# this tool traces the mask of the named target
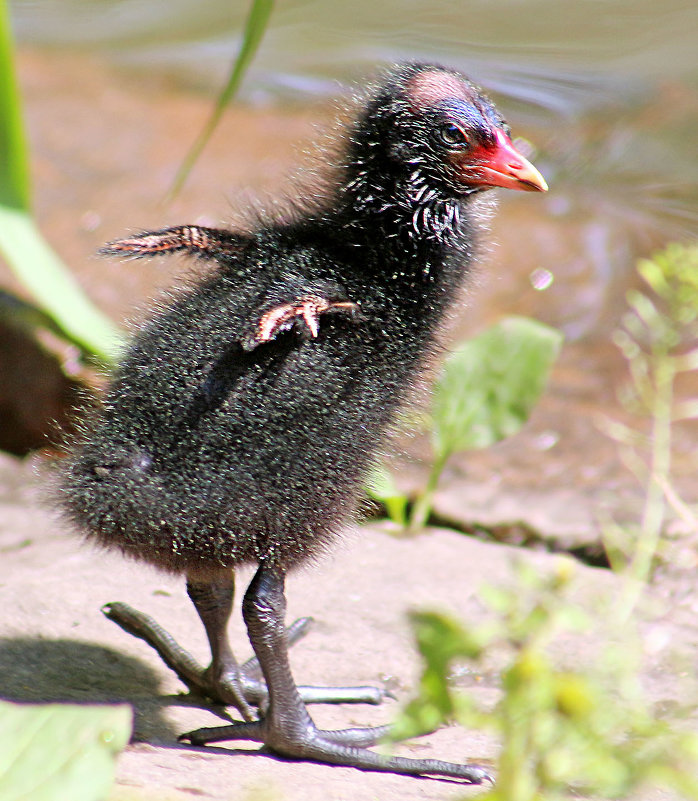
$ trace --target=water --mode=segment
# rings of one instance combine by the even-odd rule
[[[554,189],[543,202],[551,224],[542,223],[539,209],[530,220],[520,198],[509,196],[504,201],[505,220],[520,220],[515,260],[522,271],[549,270],[552,277],[539,302],[531,301],[531,311],[562,327],[571,339],[603,329],[603,320],[618,318],[606,308],[630,279],[634,258],[671,239],[695,236],[698,231],[698,3],[678,0],[470,0],[356,0],[352,3],[331,3],[326,0],[281,0],[273,12],[269,29],[240,97],[250,104],[301,103],[338,93],[338,82],[346,85],[374,70],[377,64],[404,58],[433,60],[459,67],[494,94],[510,119],[539,147],[534,159]],[[96,51],[131,70],[164,72],[188,88],[214,93],[226,77],[249,6],[220,0],[16,0],[11,9],[19,41],[42,46]],[[521,256],[520,240],[524,235],[534,253]]]
[[[578,0],[574,4],[557,0],[474,0],[460,3],[453,0],[390,0],[329,3],[324,0],[288,0],[277,3],[266,40],[253,69],[250,82],[283,94],[328,91],[332,81],[363,74],[377,62],[406,58],[437,59],[459,66],[492,88],[528,104],[556,113],[570,114],[648,96],[662,81],[682,81],[695,85],[698,80],[698,4],[677,0]],[[175,0],[154,2],[139,0],[26,0],[13,3],[15,26],[21,41],[113,51],[116,57],[144,66],[156,66],[209,79],[227,68],[248,7],[245,2]]]

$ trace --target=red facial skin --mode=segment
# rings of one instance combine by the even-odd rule
[[[452,161],[458,172],[459,179],[470,186],[499,187],[527,191],[548,191],[548,186],[540,172],[525,158],[518,152],[509,138],[501,129],[494,129],[495,143],[492,145],[479,145],[464,152],[453,156]]]

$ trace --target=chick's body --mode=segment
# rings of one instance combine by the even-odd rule
[[[318,218],[293,229],[263,229],[224,258],[215,273],[158,314],[136,337],[115,376],[95,432],[71,468],[71,514],[102,541],[176,571],[210,563],[220,567],[271,556],[288,567],[320,548],[352,510],[362,477],[430,339],[442,307],[452,296],[444,287],[458,279],[463,268],[461,259],[436,279],[423,269],[440,244],[411,256],[408,273],[398,262],[395,273],[386,267],[392,249],[404,249],[406,242],[340,241],[337,220]],[[324,315],[315,338],[292,329],[250,350],[243,345],[257,317],[267,308],[314,289],[351,298],[359,308],[352,314]]]

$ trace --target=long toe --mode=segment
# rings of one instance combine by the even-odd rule
[[[367,685],[365,686],[343,687],[329,687],[299,686],[298,690],[303,701],[307,704],[338,704],[343,703],[379,705],[388,698],[395,699],[394,695],[387,690],[373,686]]]
[[[218,727],[203,728],[181,735],[178,739],[196,746],[202,746],[219,742],[241,740],[259,742],[280,755],[286,757],[355,768],[366,771],[388,772],[403,775],[439,776],[457,779],[470,784],[481,784],[486,781],[494,782],[486,768],[475,764],[462,764],[433,759],[415,759],[381,754],[368,750],[367,746],[375,744],[388,733],[389,727],[327,731],[318,730],[313,727],[306,730],[301,738],[290,736],[286,733],[270,726],[265,720],[251,722],[244,722]]]
[[[383,726],[345,729],[339,730],[320,730],[319,733],[324,740],[340,745],[362,748],[367,748],[373,746],[386,739],[391,730],[391,726],[385,725]]]
[[[371,751],[366,748],[349,746],[324,737],[324,732],[317,732],[317,736],[305,743],[302,749],[301,758],[338,765],[352,767],[366,771],[388,772],[403,775],[428,776],[438,776],[459,779],[469,784],[481,784],[485,781],[494,782],[491,774],[481,765],[452,763],[435,759],[416,759],[382,754]],[[340,732],[334,732],[335,737]]]
[[[186,650],[181,647],[171,635],[150,616],[122,602],[112,602],[103,606],[101,610],[106,617],[117,624],[126,632],[143,640],[155,650],[166,665],[175,672],[182,681],[190,688],[201,688],[203,680],[204,669]]]
[[[263,743],[265,742],[263,721],[254,721],[236,723],[219,727],[201,728],[178,736],[178,742],[187,742],[195,746],[202,746],[217,742],[241,740]]]
[[[347,686],[335,687],[302,685],[297,688],[305,704],[339,704],[343,703],[358,704],[380,705],[387,699],[395,699],[394,695],[386,689],[370,685]],[[254,656],[241,665],[242,681],[246,698],[248,702],[262,709],[266,709],[268,695],[265,684],[257,679],[262,676],[258,659]],[[287,646],[291,647],[306,637],[314,623],[313,617],[303,617],[296,620],[286,628]]]
[[[102,610],[105,615],[128,633],[145,641],[155,650],[163,661],[193,693],[212,700],[217,703],[237,707],[245,720],[253,721],[256,717],[250,704],[255,705],[259,694],[251,693],[251,698],[247,698],[244,687],[233,676],[213,677],[210,668],[204,669],[190,653],[177,643],[175,639],[159,624],[150,616],[122,602],[114,602],[105,605]],[[262,694],[266,698],[266,687],[261,684]]]

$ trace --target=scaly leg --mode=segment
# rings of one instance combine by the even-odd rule
[[[204,668],[164,629],[151,617],[123,603],[111,603],[103,607],[104,614],[127,632],[146,641],[190,690],[221,704],[235,706],[247,722],[257,717],[253,708],[262,709],[266,707],[268,696],[266,685],[260,678],[260,668],[256,656],[239,666],[235,659],[227,636],[227,626],[232,609],[234,590],[234,577],[231,571],[222,571],[214,577],[188,576],[187,591],[204,625],[211,650],[212,660],[208,668]],[[305,703],[359,703],[380,704],[390,694],[382,689],[370,686],[353,687],[301,687],[300,691]],[[312,624],[312,618],[299,618],[284,633],[289,647],[306,635]]]
[[[366,746],[373,745],[386,734],[386,727],[332,731],[319,730],[312,721],[291,675],[285,626],[284,571],[262,563],[244,598],[243,613],[250,639],[263,673],[269,692],[267,712],[261,720],[196,730],[179,738],[198,746],[225,740],[249,740],[262,743],[283,756],[358,768],[362,770],[378,771],[409,775],[435,775],[459,778],[477,785],[491,778],[485,769],[476,765],[459,764],[430,759],[414,759],[384,755],[368,750]]]

